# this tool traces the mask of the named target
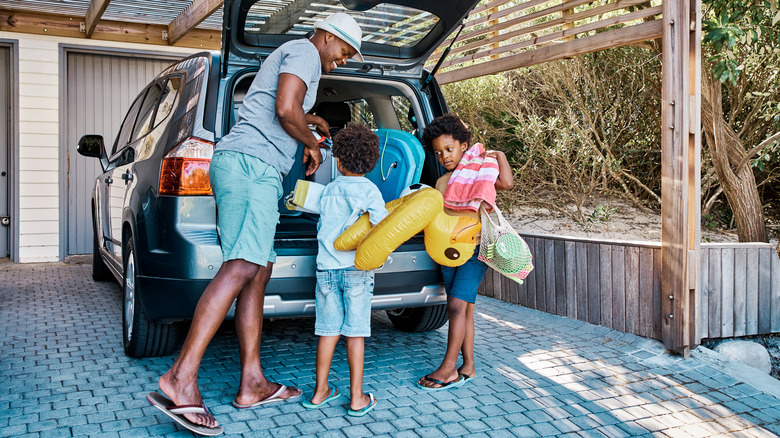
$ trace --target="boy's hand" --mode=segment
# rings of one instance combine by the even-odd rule
[[[303,162],[306,166],[306,170],[305,175],[309,176],[315,173],[319,167],[322,161],[322,155],[319,146],[312,147],[306,146],[303,151]]]

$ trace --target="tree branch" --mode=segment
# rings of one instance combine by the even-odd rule
[[[767,146],[776,140],[780,138],[780,132],[778,132],[773,135],[759,144],[746,153],[735,169],[739,169],[754,155],[766,146]]]

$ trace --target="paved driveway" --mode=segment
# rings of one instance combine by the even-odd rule
[[[364,418],[348,417],[345,405],[310,411],[293,402],[240,411],[229,406],[238,383],[238,356],[235,335],[229,327],[220,331],[206,353],[201,370],[201,386],[207,404],[225,427],[227,436],[406,436],[410,437],[469,436],[711,436],[715,435],[772,436],[780,432],[780,398],[780,382],[770,378],[748,378],[750,385],[721,371],[730,366],[708,350],[697,349],[688,361],[665,354],[659,343],[584,323],[481,297],[476,306],[478,377],[454,391],[427,393],[414,387],[415,379],[436,367],[445,347],[447,329],[412,335],[395,330],[381,312],[373,315],[373,335],[366,343],[365,387],[379,398],[378,408]],[[146,403],[145,394],[156,389],[156,379],[172,362],[174,357],[131,359],[124,356],[121,346],[120,288],[114,283],[93,283],[89,265],[57,264],[14,265],[0,262],[0,436],[192,436]],[[315,338],[312,319],[285,319],[268,322],[263,337],[263,364],[269,378],[299,386],[309,395],[314,383]],[[342,344],[334,359],[333,382],[348,394],[348,370]]]

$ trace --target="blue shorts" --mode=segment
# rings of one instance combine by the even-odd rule
[[[471,303],[475,303],[478,288],[488,268],[484,262],[478,260],[479,246],[477,246],[473,256],[463,265],[456,267],[441,266],[442,275],[444,280],[445,289],[448,296],[462,300]]]
[[[276,169],[258,158],[238,152],[217,150],[213,155],[209,170],[209,176],[217,208],[217,226],[224,262],[236,259],[242,259],[263,266],[276,261],[276,254],[273,248],[275,231],[279,218],[278,201],[282,194],[281,179]]]
[[[362,271],[352,267],[350,268],[316,271],[316,277],[317,283],[315,295],[316,311],[315,335],[323,336],[369,337],[371,333],[371,308],[374,285],[374,271]]]

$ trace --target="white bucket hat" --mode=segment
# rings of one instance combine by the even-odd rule
[[[329,32],[345,42],[355,49],[357,53],[352,57],[360,62],[365,61],[360,51],[361,47],[362,31],[359,25],[353,17],[345,13],[340,12],[332,14],[323,20],[315,22],[314,29],[320,29]]]

